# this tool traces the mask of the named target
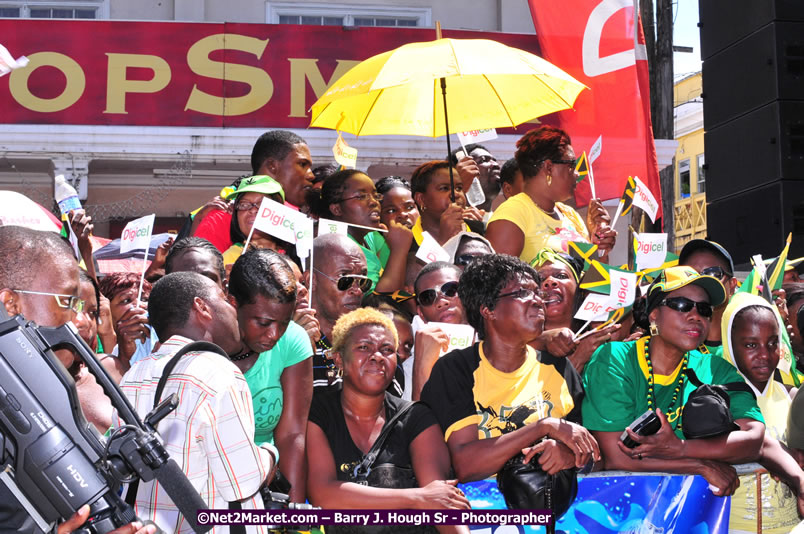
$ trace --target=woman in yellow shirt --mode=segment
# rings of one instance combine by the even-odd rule
[[[575,170],[576,157],[568,134],[562,130],[551,126],[544,126],[526,133],[518,142],[515,157],[524,178],[524,191],[506,200],[492,215],[485,234],[497,252],[518,256],[525,262],[530,262],[541,249],[548,247],[561,252],[567,252],[567,242],[572,241],[590,242],[598,245],[601,261],[607,262],[609,253],[615,243],[617,232],[610,227],[611,218],[599,199],[591,199],[586,221],[571,207],[562,203],[573,196],[578,176]]]

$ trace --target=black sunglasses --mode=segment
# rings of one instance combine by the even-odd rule
[[[734,276],[720,266],[714,266],[703,269],[700,273],[701,275],[710,276],[721,279],[725,277],[729,277]]]
[[[577,157],[576,159],[558,160],[551,160],[553,164],[564,164],[569,166],[574,169],[577,163]]]
[[[423,306],[431,306],[437,299],[440,294],[447,298],[452,298],[457,295],[458,287],[458,282],[454,281],[451,281],[444,284],[439,288],[433,288],[422,291],[417,296],[418,303]]]
[[[706,318],[712,317],[713,313],[713,308],[711,304],[707,302],[698,302],[685,297],[673,297],[671,298],[666,298],[660,302],[659,306],[666,306],[675,311],[683,313],[689,312],[694,308],[696,308],[699,315]]]
[[[366,276],[362,275],[343,275],[336,279],[329,276],[319,270],[314,268],[315,271],[331,281],[336,283],[336,286],[339,291],[346,291],[352,287],[356,283],[361,292],[365,293],[369,290],[372,284],[372,280]]]
[[[458,256],[455,260],[454,264],[461,267],[465,267],[476,260],[476,259],[484,254],[465,254]]]
[[[541,298],[542,294],[541,290],[536,290],[529,288],[521,288],[511,292],[498,295],[495,300],[498,300],[503,298],[510,297],[515,299],[524,300],[532,299]]]

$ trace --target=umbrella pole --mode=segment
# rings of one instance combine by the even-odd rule
[[[440,83],[442,91],[444,111],[445,127],[448,151],[447,160],[449,163],[449,173],[451,190],[450,197],[452,203],[455,203],[455,191],[453,171],[453,167],[451,161],[451,148],[450,133],[448,123],[446,87],[446,81],[444,77],[440,78]]]

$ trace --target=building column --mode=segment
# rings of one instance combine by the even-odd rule
[[[65,179],[75,188],[81,201],[86,201],[88,194],[88,167],[90,158],[80,157],[78,158],[52,158],[53,168],[52,176],[55,181],[55,176],[64,175]]]

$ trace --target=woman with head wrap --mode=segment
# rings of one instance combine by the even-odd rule
[[[583,324],[574,318],[587,293],[579,287],[582,266],[579,261],[566,254],[557,252],[546,247],[538,253],[531,263],[539,274],[545,310],[545,322],[544,331],[532,345],[539,350],[546,350],[555,356],[566,357],[577,371],[581,373],[594,352],[601,344],[611,340],[613,335],[620,330],[620,324],[611,324],[598,330],[592,329],[576,340],[575,333]]]
[[[783,326],[772,305],[761,297],[744,292],[735,293],[724,312],[722,324],[723,357],[735,366],[755,394],[765,422],[765,441],[762,448],[762,463],[774,475],[781,478],[787,485],[773,479],[767,474],[761,475],[762,531],[770,533],[786,533],[800,521],[796,510],[804,511],[804,475],[795,458],[786,452],[788,415],[791,405],[791,399],[782,383],[773,379],[780,357],[780,333]],[[740,487],[732,498],[729,525],[730,532],[752,532],[756,525],[757,500],[755,474],[742,475]]]

